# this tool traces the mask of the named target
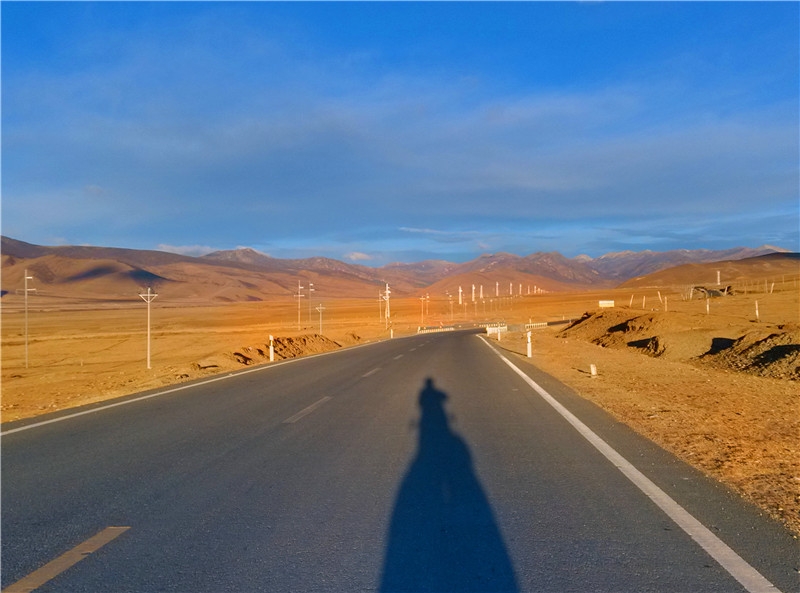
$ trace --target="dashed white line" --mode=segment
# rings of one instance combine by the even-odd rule
[[[526,374],[481,337],[484,342],[517,374],[581,434],[588,441],[698,544],[750,593],[780,592],[777,588],[726,544],[635,467]]]
[[[230,378],[277,368],[284,365],[316,358],[335,355],[339,353],[382,344],[382,340],[353,346],[340,350],[336,350],[270,363],[261,364],[255,367],[209,378],[205,380],[184,384],[157,392],[103,405],[90,409],[64,415],[59,417],[41,421],[0,432],[0,437],[36,428],[50,424],[68,420],[78,417],[103,411],[120,406],[127,405],[173,393],[225,380]]]
[[[403,357],[404,355],[402,354],[400,354],[396,356],[395,355],[394,360],[397,360]]]
[[[295,423],[304,417],[312,412],[317,408],[332,398],[329,396],[324,396],[323,398],[305,408],[299,412],[287,419],[282,422],[285,424],[291,424]]]
[[[381,369],[382,368],[378,367],[376,368],[375,368],[362,375],[362,378],[365,378],[370,376],[380,371]]]

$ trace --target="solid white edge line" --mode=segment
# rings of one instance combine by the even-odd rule
[[[195,387],[204,385],[238,376],[270,369],[287,364],[300,361],[353,350],[385,343],[385,342],[409,339],[417,336],[413,334],[408,336],[401,336],[387,340],[380,340],[336,350],[269,363],[264,363],[253,368],[234,371],[224,375],[219,375],[206,380],[182,385],[162,391],[113,403],[47,420],[34,423],[0,432],[0,437],[89,414],[95,413],[116,407],[126,405]]]
[[[506,364],[563,417],[588,441],[700,546],[750,593],[781,593],[777,588],[726,544],[635,467],[526,374],[492,346],[483,336],[478,336]]]
[[[245,369],[215,376],[206,380],[182,385],[165,390],[150,394],[96,407],[91,409],[73,413],[52,419],[38,422],[0,432],[0,437],[63,421],[81,416],[95,413],[113,408],[130,404],[184,390],[209,384],[246,374],[267,370],[295,362],[343,352],[384,343],[387,340],[383,340],[349,347],[344,349],[330,351],[317,354],[294,358],[271,363],[265,363],[250,369]],[[399,337],[394,340],[403,339],[406,337]]]

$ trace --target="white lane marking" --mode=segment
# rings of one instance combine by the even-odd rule
[[[381,369],[382,368],[378,367],[376,368],[375,368],[362,375],[362,378],[365,378],[370,376],[380,371]]]
[[[0,437],[67,420],[81,416],[95,413],[117,407],[131,404],[176,392],[213,383],[242,375],[271,369],[291,363],[353,350],[383,343],[385,340],[373,342],[349,347],[345,349],[331,351],[270,363],[266,363],[253,368],[216,376],[206,380],[182,385],[162,391],[113,403],[47,420],[34,423],[0,432]],[[406,339],[414,336],[408,336],[396,339]]]
[[[286,424],[291,424],[295,423],[304,417],[312,412],[320,406],[329,400],[332,399],[331,396],[325,396],[313,404],[308,406],[299,412],[287,419],[282,422]]]
[[[40,587],[110,542],[129,529],[131,527],[108,527],[100,532],[16,582],[3,589],[2,593],[16,593],[31,592]]]
[[[527,375],[493,347],[481,336],[479,336],[498,356],[602,454],[730,574],[750,593],[781,593],[778,589],[727,545],[636,468]]]
[[[413,352],[418,348],[414,347],[416,348],[412,348],[408,351],[410,352]]]
[[[400,354],[396,356],[395,355],[394,360],[397,360],[403,357],[404,355],[402,354]]]

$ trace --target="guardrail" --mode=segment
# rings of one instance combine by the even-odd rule
[[[418,327],[417,334],[438,333],[451,331],[455,331],[455,327],[449,326],[444,327],[428,328]]]

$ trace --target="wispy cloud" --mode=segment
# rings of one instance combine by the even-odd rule
[[[358,261],[362,262],[374,260],[373,256],[360,252],[350,252],[345,254],[345,258],[351,261]]]
[[[4,78],[3,141],[3,229],[29,239],[58,235],[74,240],[158,244],[178,253],[199,253],[198,236],[219,245],[268,244],[271,251],[325,248],[358,262],[368,254],[422,251],[432,254],[516,248],[558,248],[558,240],[598,245],[606,227],[645,224],[696,227],[696,221],[775,214],[797,203],[799,153],[797,95],[761,95],[758,88],[774,88],[781,72],[755,68],[705,85],[686,75],[687,62],[669,54],[641,67],[660,76],[620,75],[599,85],[577,77],[565,84],[540,84],[523,69],[513,72],[514,89],[488,68],[454,70],[448,62],[414,68],[385,56],[396,48],[301,42],[314,36],[300,19],[265,36],[263,26],[243,15],[271,8],[187,7],[187,18],[172,16],[169,35],[145,20],[136,34],[123,35],[100,28],[73,41],[70,68],[5,68]],[[758,234],[773,231],[742,224],[740,231],[752,242]],[[793,222],[784,220],[779,233],[790,237]],[[14,24],[4,17],[4,30]]]
[[[188,256],[201,256],[219,250],[208,246],[196,245],[188,245],[180,246],[165,244],[159,244],[156,248],[157,250]]]

